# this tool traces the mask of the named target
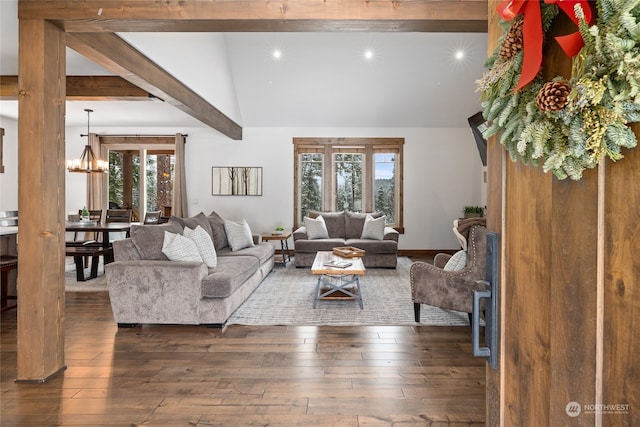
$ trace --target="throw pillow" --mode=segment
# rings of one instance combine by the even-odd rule
[[[243,219],[239,222],[235,222],[227,220],[224,220],[224,225],[226,234],[231,250],[234,251],[254,246],[252,234],[250,228],[245,219]]]
[[[211,226],[209,220],[202,212],[197,215],[189,218],[184,218],[173,216],[170,217],[170,221],[174,221],[180,223],[183,228],[188,227],[194,230],[198,225],[202,227],[209,235],[213,240],[213,234]]]
[[[209,268],[215,268],[217,265],[217,255],[211,238],[207,232],[199,225],[194,229],[185,226],[184,232],[184,236],[192,240],[195,244],[202,259]]]
[[[443,269],[445,271],[459,271],[465,268],[467,264],[467,256],[466,251],[460,250],[453,255],[447,262]]]
[[[228,246],[228,241],[226,235],[224,224],[224,219],[218,214],[213,210],[208,217],[209,223],[212,230],[213,240],[215,249],[219,251],[220,250]]]
[[[165,231],[162,251],[170,261],[192,261],[203,262],[195,243],[191,240],[179,234],[176,234]]]
[[[305,217],[304,220],[304,224],[306,229],[308,240],[320,239],[325,239],[329,238],[329,237],[325,222],[322,216],[319,216],[315,218]]]
[[[360,239],[361,237],[364,224],[367,215],[371,215],[374,219],[382,216],[385,214],[381,212],[363,213],[347,211],[345,219],[345,227],[346,239]]]
[[[363,226],[361,238],[362,239],[383,240],[384,236],[384,230],[386,222],[386,216],[382,216],[374,219],[371,215],[367,215]]]
[[[346,235],[345,225],[346,219],[346,211],[332,212],[321,212],[310,210],[307,216],[311,218],[317,218],[322,216],[327,232],[328,238],[337,238],[344,239]]]

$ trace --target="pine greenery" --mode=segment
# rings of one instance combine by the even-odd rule
[[[504,32],[493,54],[485,63],[488,70],[477,83],[482,94],[481,101],[484,118],[490,123],[483,136],[499,135],[499,140],[508,151],[512,160],[541,166],[545,172],[551,172],[560,179],[580,179],[585,169],[593,168],[606,158],[616,161],[623,158],[622,148],[634,148],[638,140],[627,124],[640,121],[640,0],[596,0],[598,21],[595,25],[589,26],[579,5],[574,6],[579,22],[579,30],[586,44],[572,62],[572,75],[568,78],[557,76],[553,79],[567,81],[571,88],[567,104],[563,109],[555,111],[541,111],[536,107],[535,99],[545,82],[539,74],[534,80],[518,91],[513,91],[519,80],[522,67],[523,51],[508,59],[499,57],[500,47],[512,23],[501,20],[500,25]],[[558,6],[541,1],[543,32],[547,32],[558,12]]]

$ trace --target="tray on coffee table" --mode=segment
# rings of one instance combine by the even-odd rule
[[[348,246],[343,247],[336,247],[332,250],[334,254],[340,256],[344,258],[357,258],[362,257],[366,254],[364,250],[356,247]]]

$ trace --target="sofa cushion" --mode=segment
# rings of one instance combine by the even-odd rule
[[[371,215],[367,215],[363,226],[361,239],[383,240],[384,236],[384,232],[386,221],[386,216],[382,216],[374,219]]]
[[[195,262],[203,262],[196,245],[194,241],[180,234],[176,234],[165,231],[162,251],[170,261]]]
[[[217,265],[217,257],[211,236],[199,225],[194,229],[185,227],[183,232],[184,236],[188,238],[194,242],[203,261],[210,268],[215,268]]]
[[[202,227],[209,235],[213,240],[213,233],[208,219],[203,213],[199,213],[199,214],[193,217],[188,218],[184,218],[173,216],[170,217],[170,221],[175,221],[182,225],[183,228],[188,227],[194,230],[198,225]]]
[[[220,250],[228,246],[228,242],[224,225],[224,219],[214,211],[212,211],[207,218],[212,229],[214,246],[216,250]]]
[[[254,246],[253,237],[250,228],[245,219],[240,220],[242,221],[236,222],[225,220],[224,223],[225,230],[229,246],[233,252],[242,249]]]
[[[323,217],[328,233],[329,238],[345,238],[345,223],[346,213],[345,211],[337,212],[327,212],[309,211],[308,216],[311,218],[315,218],[319,216]]]
[[[312,240],[319,239],[325,239],[329,237],[328,232],[325,221],[321,215],[315,218],[305,217],[304,222],[308,239]]]
[[[218,258],[218,266],[214,269],[209,269],[209,274],[202,280],[201,291],[203,297],[212,298],[224,298],[230,296],[234,292],[259,269],[260,265],[258,259],[252,256],[222,256]]]
[[[131,225],[130,234],[131,240],[134,245],[140,254],[141,259],[148,260],[169,260],[162,252],[162,248],[164,240],[164,232],[166,231],[177,234],[182,233],[183,228],[178,222],[170,221],[166,223],[157,225]]]
[[[385,214],[382,212],[365,213],[351,212],[346,212],[345,219],[345,236],[347,239],[356,238],[361,238],[362,233],[365,220],[368,214],[374,218],[374,219],[382,216]]]
[[[218,258],[226,256],[252,256],[258,259],[261,265],[268,261],[274,255],[275,251],[275,246],[271,244],[267,243],[262,243],[246,248],[236,251],[231,251],[229,247],[223,249],[217,253]]]
[[[305,252],[330,251],[335,247],[341,247],[346,245],[345,240],[343,239],[320,239],[316,240],[299,240],[295,242],[295,251],[301,253]]]
[[[444,271],[459,271],[465,268],[467,263],[467,254],[465,250],[460,250],[455,253],[447,262],[443,268]]]

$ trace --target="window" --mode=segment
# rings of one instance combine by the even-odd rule
[[[294,226],[299,227],[310,210],[325,211],[384,212],[387,218],[387,224],[402,232],[402,150],[405,138],[294,138],[295,169],[294,174],[295,183]]]
[[[174,172],[174,142],[169,146],[166,142],[173,142],[175,138],[166,138],[164,145],[159,142],[150,143],[151,138],[143,139],[144,137],[137,138],[140,143],[131,143],[132,138],[128,138],[125,143],[116,137],[104,137],[109,153],[109,169],[108,200],[110,208],[133,208],[134,219],[140,220],[146,212],[162,210],[164,215],[170,210],[171,206]]]

